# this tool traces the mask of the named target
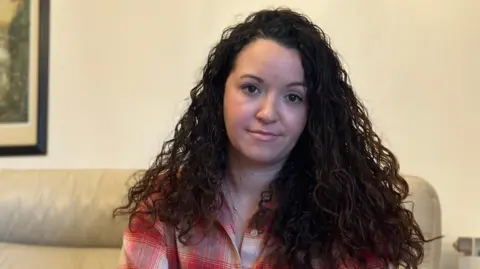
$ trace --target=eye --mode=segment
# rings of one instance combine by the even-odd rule
[[[243,90],[249,94],[252,95],[256,94],[258,91],[259,93],[259,91],[258,87],[255,86],[251,84],[247,84],[241,87],[242,89]]]
[[[302,96],[301,98],[298,94],[289,94],[285,97],[289,102],[296,103],[303,102]]]

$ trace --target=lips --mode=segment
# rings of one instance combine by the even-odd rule
[[[262,141],[268,141],[273,140],[280,136],[279,134],[261,130],[249,130],[249,133],[255,138]]]
[[[250,132],[264,135],[276,136],[280,136],[278,134],[266,131],[258,130],[249,130]]]

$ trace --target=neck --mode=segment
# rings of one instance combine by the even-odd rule
[[[228,159],[227,176],[232,192],[235,192],[237,196],[240,196],[246,199],[258,200],[260,197],[262,192],[268,190],[270,184],[281,168],[284,162],[280,162],[271,164],[261,164],[236,156],[232,154]]]

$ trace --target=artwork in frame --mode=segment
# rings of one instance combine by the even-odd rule
[[[0,156],[29,155],[45,155],[47,151],[47,113],[48,97],[49,23],[50,4],[48,0],[0,0]]]

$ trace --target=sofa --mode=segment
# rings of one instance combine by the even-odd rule
[[[112,218],[112,210],[124,201],[128,186],[127,181],[137,171],[129,170],[98,170],[88,169],[66,170],[30,170],[0,169],[0,269],[99,269],[116,268],[122,241],[122,234],[128,223],[127,217]],[[441,214],[439,201],[436,193],[432,186],[422,178],[411,176],[405,176],[411,188],[410,200],[414,203],[413,211],[416,218],[427,237],[437,236],[441,234]],[[426,255],[422,269],[439,269],[441,241],[437,240],[427,245]],[[411,207],[412,203],[405,204]]]

